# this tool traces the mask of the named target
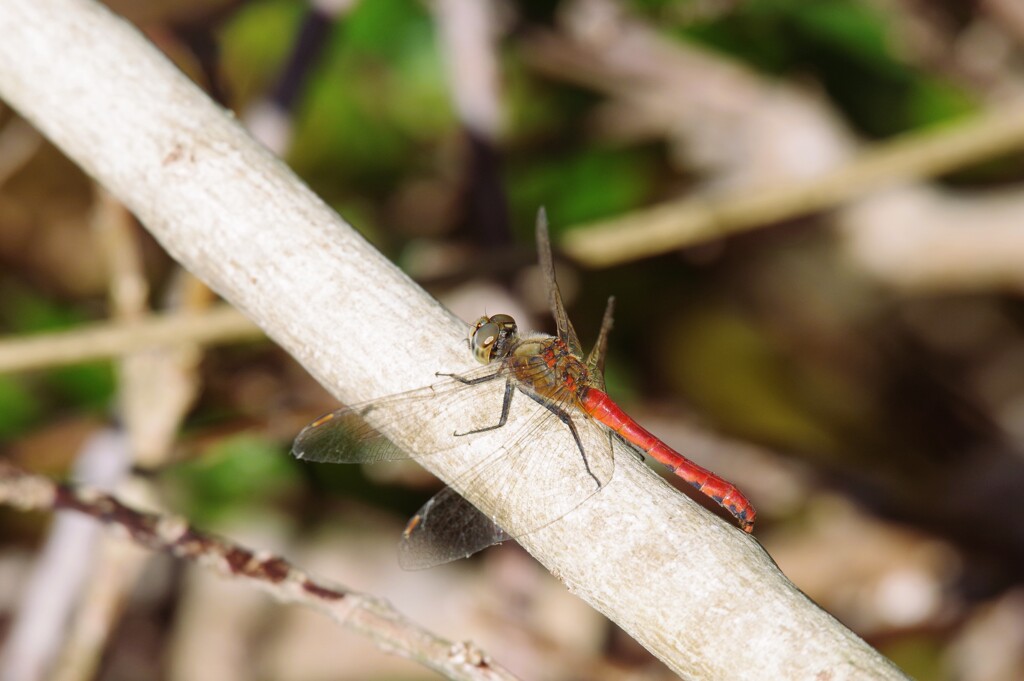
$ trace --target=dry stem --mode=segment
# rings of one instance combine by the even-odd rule
[[[81,326],[69,331],[10,338],[0,341],[0,372],[23,371],[118,357],[134,352],[191,343],[200,344],[222,343],[261,337],[261,330],[246,317],[230,306],[222,306],[206,312],[151,315],[130,323],[118,322],[105,322]]]
[[[568,233],[562,245],[566,252],[588,266],[603,267],[651,256],[740,232],[768,226],[777,222],[831,207],[885,186],[934,176],[1024,147],[1024,105],[1018,103],[967,121],[913,134],[869,149],[851,162],[817,178],[792,180],[781,185],[713,198],[687,198],[636,211],[626,216],[593,223]]]
[[[511,674],[495,664],[483,653],[468,643],[457,644],[444,640],[410,622],[384,600],[314,579],[281,557],[252,551],[226,540],[192,529],[182,518],[136,511],[113,496],[88,487],[56,484],[44,477],[27,473],[0,461],[0,503],[27,511],[69,509],[82,513],[123,532],[134,542],[152,550],[166,551],[181,559],[193,562],[226,578],[244,580],[285,603],[299,604],[321,612],[343,626],[371,638],[380,648],[419,662],[450,678],[474,681],[513,679]]]

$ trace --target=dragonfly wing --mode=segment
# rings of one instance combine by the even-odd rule
[[[447,437],[427,437],[424,422],[457,424],[464,413],[480,413],[481,409],[471,405],[482,402],[483,395],[496,391],[494,386],[487,380],[474,384],[464,383],[471,379],[501,378],[494,366],[483,366],[459,375],[463,381],[449,378],[427,387],[345,407],[320,417],[304,428],[293,442],[292,453],[298,459],[327,463],[366,463],[413,458],[423,458],[446,450],[458,443],[452,435],[456,426],[452,425]],[[493,416],[488,413],[480,419],[498,418],[501,397],[497,397]],[[407,451],[390,440],[389,434],[399,441],[411,443]]]
[[[399,564],[405,570],[420,570],[467,557],[487,547],[512,539],[509,535],[491,519],[448,486],[426,503],[409,522],[399,546]]]
[[[546,211],[542,206],[538,212],[536,224],[536,238],[540,264],[549,293],[549,304],[556,323],[558,337],[568,344],[574,353],[581,354],[581,348],[578,338],[565,310],[561,295],[557,285],[551,249]]]
[[[368,463],[409,458],[409,454],[397,446],[366,421],[357,407],[341,409],[318,418],[300,432],[293,443],[292,454],[299,459],[316,462],[331,463]]]
[[[569,394],[534,415],[512,435],[506,443],[451,483],[453,488],[478,501],[479,513],[504,529],[510,537],[518,538],[547,526],[563,517],[600,490],[611,480],[614,470],[614,461],[609,433],[574,406],[575,397]],[[522,509],[525,505],[531,510],[526,515],[510,513],[509,509]],[[572,424],[572,429],[562,420],[563,416]]]
[[[405,569],[421,569],[466,557],[496,543],[522,537],[561,519],[606,485],[612,478],[614,467],[610,434],[582,412],[573,409],[574,395],[568,393],[549,403],[552,408],[538,411],[512,433],[503,444],[487,452],[421,509],[408,525],[401,541],[399,562]],[[528,497],[530,513],[521,517],[509,512],[510,508],[523,508]],[[579,441],[557,415],[556,411],[568,418],[579,436]],[[533,403],[517,391],[520,408]],[[463,498],[463,493],[477,500],[477,506]]]
[[[609,297],[603,317],[601,326],[597,340],[587,358],[586,363],[590,378],[594,385],[603,391],[605,390],[604,377],[604,368],[608,334],[613,326],[614,302],[614,297]]]

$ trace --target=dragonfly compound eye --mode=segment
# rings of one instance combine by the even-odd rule
[[[470,340],[471,348],[476,359],[483,364],[487,364],[496,359],[501,359],[508,355],[517,337],[517,326],[513,318],[508,315],[500,314],[489,317],[482,317],[471,327]]]

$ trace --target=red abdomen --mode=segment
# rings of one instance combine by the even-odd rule
[[[605,392],[589,387],[580,397],[582,408],[595,419],[670,469],[674,473],[727,509],[737,520],[743,530],[749,533],[753,528],[756,512],[750,503],[735,486],[689,460],[668,446],[641,426],[618,407]]]

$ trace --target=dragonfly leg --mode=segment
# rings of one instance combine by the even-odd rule
[[[435,372],[435,376],[440,377],[448,377],[467,385],[474,385],[490,381],[499,377],[504,373],[500,370],[495,372],[495,373],[483,376],[468,379],[453,373],[449,373]]]
[[[461,433],[457,432],[452,433],[455,436],[464,436],[494,430],[503,427],[506,423],[508,418],[513,392],[514,394],[514,386],[511,379],[507,379],[500,418],[497,424]],[[482,381],[476,379],[472,381],[465,381],[468,383],[478,383]],[[493,376],[484,377],[485,380],[490,380]],[[452,376],[457,379],[459,377]]]
[[[601,487],[601,482],[592,471],[590,467],[588,458],[577,429],[568,412],[557,406],[546,402],[537,396],[527,392],[526,394],[543,406],[560,419],[569,429],[580,452],[585,467],[588,474],[592,477],[599,488]]]

